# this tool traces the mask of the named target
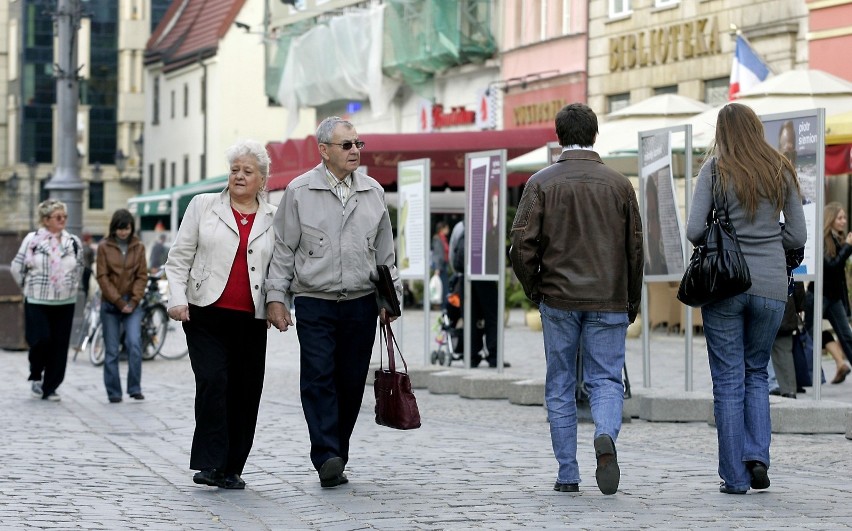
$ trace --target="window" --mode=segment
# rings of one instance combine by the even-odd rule
[[[174,119],[175,115],[175,92],[173,89],[170,93],[170,118]]]
[[[171,161],[170,166],[170,186],[174,187],[177,183],[176,182],[176,163]]]
[[[104,183],[101,181],[90,181],[88,185],[88,208],[91,210],[104,210]]]
[[[206,110],[206,75],[203,75],[201,79],[200,96],[200,109],[203,114]]]
[[[148,190],[150,191],[155,189],[155,177],[154,164],[148,164]]]
[[[189,156],[185,154],[183,161],[183,184],[187,184],[189,181]]]
[[[562,35],[572,34],[572,25],[571,27],[572,19],[571,12],[572,2],[571,0],[562,0]]]
[[[52,179],[49,173],[48,176],[44,179],[39,180],[39,202],[43,202],[50,198],[50,191],[46,188],[46,184]]]
[[[156,125],[159,124],[160,102],[160,80],[159,76],[154,78],[153,94],[152,97],[153,101],[152,124]]]
[[[655,7],[659,8],[664,7],[674,6],[680,2],[680,0],[655,0]]]
[[[160,189],[163,189],[167,187],[166,178],[166,161],[161,159],[160,164]]]
[[[657,87],[653,90],[655,95],[668,94],[678,94],[678,85],[669,85],[667,86]]]
[[[628,106],[630,102],[630,93],[623,93],[621,94],[611,95],[607,97],[607,112],[610,113],[617,111]]]
[[[200,167],[200,179],[202,180],[206,179],[206,156],[203,152],[200,156],[199,169]]]
[[[730,81],[730,77],[723,77],[707,80],[704,83],[704,102],[712,106],[716,106],[724,104],[728,101]]]
[[[188,116],[188,112],[189,104],[188,106],[189,91],[188,84],[184,84],[184,99],[183,112],[183,116],[186,117]]]
[[[632,12],[630,6],[630,0],[609,0],[609,17],[614,18],[623,17],[631,14]]]

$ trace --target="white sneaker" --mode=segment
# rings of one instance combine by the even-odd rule
[[[61,401],[61,397],[56,393],[54,392],[44,398],[49,401],[57,402]]]
[[[39,381],[32,381],[31,387],[31,391],[34,397],[41,398],[43,397],[43,392],[42,383]]]

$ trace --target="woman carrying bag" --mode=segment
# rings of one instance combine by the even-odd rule
[[[717,197],[719,204],[727,203],[727,216],[734,227],[751,276],[751,287],[745,292],[702,306],[702,315],[713,383],[714,409],[718,438],[719,474],[723,480],[719,491],[728,494],[744,494],[750,488],[761,489],[770,486],[767,471],[769,466],[770,424],[767,371],[772,346],[782,319],[788,292],[785,250],[803,247],[807,236],[800,190],[795,170],[790,161],[765,141],[763,124],[751,108],[732,102],[719,111],[714,145],[698,176],[687,226],[687,238],[696,245],[702,243],[706,221]],[[716,171],[716,188],[710,188]],[[785,226],[778,224],[783,211]]]

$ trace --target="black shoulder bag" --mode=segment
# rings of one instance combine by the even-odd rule
[[[724,221],[719,215],[720,211],[716,199],[716,183],[717,177],[716,162],[714,159],[711,163],[711,189],[713,193],[713,207],[708,215],[703,242],[695,247],[679,287],[677,298],[683,303],[692,307],[698,307],[743,293],[751,287],[750,271],[740,247],[735,230],[729,219],[726,196],[723,191],[723,203],[721,211],[724,215]]]

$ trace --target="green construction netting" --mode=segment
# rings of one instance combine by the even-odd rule
[[[410,85],[422,84],[435,74],[451,67],[469,63],[480,62],[495,55],[496,45],[491,30],[491,1],[485,0],[388,0],[385,16],[383,70],[386,76],[400,80]]]

